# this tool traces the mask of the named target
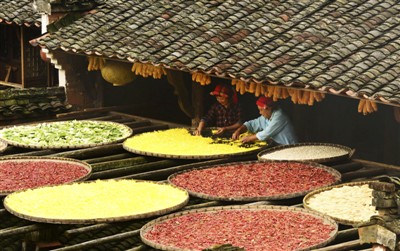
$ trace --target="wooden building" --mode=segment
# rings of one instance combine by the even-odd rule
[[[240,94],[240,99],[247,109],[249,117],[256,117],[254,101],[257,95],[271,96],[280,101],[291,117],[298,131],[301,141],[310,141],[339,143],[355,148],[362,158],[394,164],[400,164],[400,132],[399,121],[400,91],[398,54],[400,50],[400,26],[397,19],[400,4],[396,1],[377,2],[368,0],[279,2],[277,1],[233,1],[110,1],[106,2],[86,1],[74,1],[76,7],[88,2],[95,2],[91,11],[84,10],[81,17],[54,32],[31,41],[35,45],[45,48],[66,72],[68,101],[79,108],[113,106],[132,106],[132,112],[196,125],[210,99],[207,91],[220,81],[230,82]],[[136,78],[122,86],[114,86],[103,79],[100,62],[124,62],[134,71]],[[88,69],[89,59],[99,61],[99,66]],[[321,102],[311,96],[325,97]],[[196,79],[195,74],[201,74],[201,78]]]
[[[58,86],[57,75],[52,65],[42,60],[40,48],[31,46],[29,41],[41,35],[41,24],[40,15],[33,9],[31,1],[0,1],[0,38],[2,42],[0,44],[0,85],[4,87],[24,88],[35,87]]]

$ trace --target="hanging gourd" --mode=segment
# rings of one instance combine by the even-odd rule
[[[105,80],[110,83],[111,83],[115,86],[122,86],[127,84],[135,80],[136,76],[131,70],[131,64],[122,62],[114,61],[107,61],[104,66],[104,67],[101,68],[101,74],[104,80]]]

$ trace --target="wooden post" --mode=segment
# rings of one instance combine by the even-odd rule
[[[25,88],[25,59],[24,61],[25,56],[24,43],[25,38],[24,33],[24,26],[21,26],[20,29],[20,40],[21,56],[20,54],[21,60],[21,82],[22,88]]]
[[[192,82],[192,102],[193,106],[194,116],[192,120],[192,127],[197,127],[200,121],[200,120],[204,113],[204,100],[203,93],[204,91],[201,85],[195,82]]]

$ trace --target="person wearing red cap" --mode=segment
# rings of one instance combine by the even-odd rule
[[[264,96],[262,96],[255,101],[261,116],[255,119],[246,122],[233,133],[232,139],[239,139],[240,134],[244,133],[248,131],[255,134],[243,137],[241,140],[243,143],[254,142],[258,140],[266,141],[272,146],[276,144],[283,145],[292,144],[297,143],[297,138],[293,127],[289,119],[285,113],[278,106],[272,99]]]
[[[203,116],[197,128],[194,132],[195,135],[200,135],[205,127],[210,127],[214,126],[218,128],[216,135],[223,135],[228,132],[232,132],[236,129],[240,127],[242,123],[242,111],[240,106],[238,102],[238,98],[236,93],[230,85],[226,84],[218,84],[212,92],[210,92],[210,95],[215,96],[217,101],[216,103],[212,105],[205,116]]]

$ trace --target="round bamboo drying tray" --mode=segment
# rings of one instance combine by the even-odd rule
[[[87,142],[79,144],[72,144],[48,145],[42,145],[34,142],[30,143],[23,143],[10,139],[8,139],[2,135],[2,131],[0,129],[0,135],[1,139],[5,141],[10,145],[23,148],[36,149],[70,149],[87,148],[116,143],[121,142],[125,139],[131,136],[133,132],[131,128],[123,124],[109,121],[91,120],[79,120],[79,122],[87,122],[101,125],[107,124],[115,127],[120,129],[123,134],[122,136],[114,140],[105,140],[102,142]],[[54,125],[54,124],[67,122],[69,121],[57,121],[55,122],[48,122],[27,124],[21,125],[4,127],[3,130],[13,128],[23,131],[27,127],[32,127],[44,125]],[[81,135],[79,138],[82,139]]]
[[[230,157],[235,156],[239,156],[255,154],[261,150],[265,149],[267,146],[261,146],[250,144],[249,143],[248,147],[258,146],[258,148],[251,150],[246,151],[247,147],[248,146],[244,147],[242,152],[227,153],[221,154],[216,153],[216,154],[211,153],[209,154],[193,154],[189,155],[183,154],[172,154],[160,152],[150,151],[145,151],[141,149],[129,147],[126,142],[130,139],[124,140],[123,147],[124,149],[130,152],[141,155],[158,157],[162,158],[181,159],[216,159]],[[206,135],[210,135],[212,129],[207,127],[206,131]],[[171,147],[174,148],[174,143],[171,141]],[[190,129],[185,128],[190,132]],[[141,134],[133,136],[134,137],[138,136]],[[219,139],[214,139],[217,141]]]
[[[140,231],[140,236],[143,242],[148,245],[154,248],[162,250],[175,251],[190,251],[192,250],[177,248],[179,247],[169,246],[150,240],[145,237],[146,233],[152,230],[154,227],[163,222],[180,216],[189,215],[193,213],[206,212],[212,212],[230,210],[262,210],[281,211],[296,212],[306,214],[321,219],[324,223],[330,225],[335,229],[330,233],[330,237],[324,241],[321,242],[303,249],[295,249],[298,251],[313,250],[311,249],[319,248],[325,246],[329,243],[334,240],[337,234],[338,230],[338,224],[334,220],[327,216],[323,214],[298,207],[280,206],[256,205],[235,205],[233,206],[229,206],[209,207],[205,208],[182,211],[164,216],[158,218],[149,222],[142,227]]]
[[[344,183],[337,185],[335,185],[318,189],[311,192],[306,195],[303,199],[303,207],[307,209],[321,213],[326,215],[333,219],[337,222],[341,224],[346,225],[354,226],[363,222],[359,221],[354,221],[337,217],[331,216],[323,212],[317,210],[310,207],[308,202],[312,196],[313,197],[315,195],[325,191],[328,191],[334,188],[339,188],[345,186],[360,186],[368,184],[372,184],[370,183],[375,182],[377,181],[370,180],[368,181],[352,182]],[[372,204],[372,199],[371,202]]]
[[[205,159],[215,159],[231,157],[236,156],[240,156],[254,154],[258,152],[261,148],[260,149],[256,149],[249,151],[241,152],[226,154],[217,154],[211,155],[213,154],[203,155],[182,155],[166,154],[154,152],[144,151],[142,151],[138,149],[131,148],[123,144],[123,148],[128,151],[136,154],[156,157],[174,159],[198,159],[196,160]]]
[[[79,181],[83,181],[89,178],[92,172],[92,170],[91,165],[85,162],[78,160],[69,158],[55,157],[32,156],[24,156],[20,157],[16,156],[15,157],[11,156],[9,157],[4,157],[0,158],[0,163],[5,162],[19,162],[34,161],[38,162],[43,161],[48,161],[56,163],[68,163],[72,164],[77,165],[85,169],[88,172],[84,175],[76,178],[64,183],[52,184],[55,185],[62,184],[66,184]],[[0,196],[4,196],[14,192],[16,192],[16,190],[1,190],[0,188]],[[22,190],[35,188],[33,187],[27,187],[24,189],[20,189]],[[29,175],[33,175],[32,173]]]
[[[234,165],[245,165],[259,163],[298,163],[305,164],[311,166],[315,168],[319,168],[327,172],[332,175],[336,180],[332,183],[327,184],[322,187],[334,185],[341,181],[341,173],[334,169],[330,167],[326,166],[313,162],[284,161],[257,160],[259,161],[251,161],[237,162],[221,164],[206,166],[199,168],[195,168],[178,172],[173,174],[168,177],[168,183],[174,184],[171,180],[175,177],[181,174],[190,172],[198,170],[209,169],[217,167],[226,167],[228,168]],[[288,193],[284,194],[267,196],[253,196],[255,197],[247,196],[230,197],[222,196],[217,196],[204,193],[196,192],[186,188],[182,187],[184,189],[188,191],[190,195],[201,198],[209,200],[228,201],[251,201],[274,200],[280,200],[287,199],[304,196],[311,191],[315,190],[315,188],[310,190],[300,191],[292,193]],[[223,179],[223,177],[220,178]]]
[[[85,219],[79,218],[70,218],[68,219],[39,217],[20,213],[16,210],[12,208],[8,205],[8,201],[9,197],[24,192],[24,191],[15,192],[6,196],[3,203],[6,210],[17,217],[31,221],[44,223],[61,224],[86,224],[103,223],[118,222],[146,218],[163,215],[177,210],[183,207],[187,204],[189,200],[189,196],[187,192],[182,189],[169,184],[166,184],[186,193],[186,198],[181,202],[171,206],[158,210],[151,211],[144,213],[140,213],[129,215],[120,216],[112,217],[90,218]],[[160,183],[152,181],[136,180],[129,180],[134,182],[151,183],[161,185]],[[77,183],[93,183],[97,181],[84,181]],[[49,187],[56,187],[60,185],[54,186],[46,186]],[[101,210],[100,208],[97,210]]]
[[[326,146],[335,147],[347,151],[345,152],[347,153],[336,156],[324,158],[319,158],[297,159],[283,159],[285,158],[277,159],[269,159],[272,160],[287,160],[304,161],[321,163],[330,162],[348,159],[351,158],[355,151],[355,150],[350,148],[346,146],[336,144],[324,143],[317,143],[312,142],[308,143],[301,143],[286,145],[282,145],[270,148],[260,151],[257,155],[258,159],[262,160],[266,160],[269,158],[262,157],[262,156],[270,153],[279,151],[284,149],[288,149],[305,146]]]

